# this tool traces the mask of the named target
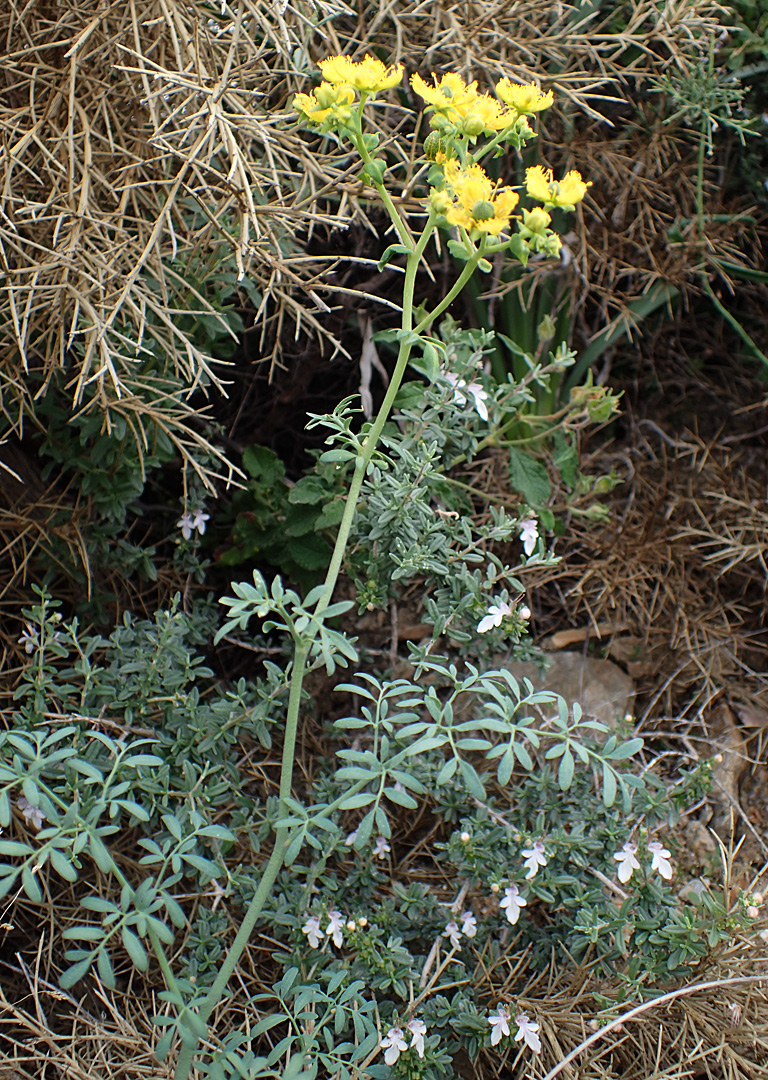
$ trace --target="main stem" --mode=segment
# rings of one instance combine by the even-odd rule
[[[408,255],[405,274],[401,329],[403,333],[395,368],[379,412],[366,437],[356,462],[343,515],[325,581],[325,589],[315,609],[316,625],[331,601],[340,573],[363,481],[402,381],[414,342],[410,334],[417,334],[428,327],[453,301],[473,272],[481,256],[481,252],[470,258],[446,297],[414,329],[413,324],[413,301],[417,270],[437,219],[430,214],[420,238]],[[275,844],[256,891],[218,975],[199,1009],[199,1019],[205,1024],[223,995],[283,865],[289,838],[284,827],[276,830]],[[296,644],[291,679],[281,766],[279,815],[284,816],[286,812],[285,801],[290,797],[303,682],[312,643],[317,632],[311,625],[306,634]],[[191,1042],[182,1042],[175,1073],[175,1080],[188,1080],[197,1044]]]

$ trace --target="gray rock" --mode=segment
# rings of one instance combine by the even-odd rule
[[[611,726],[633,711],[635,687],[630,677],[611,661],[583,655],[579,653],[558,651],[544,654],[549,664],[547,671],[542,675],[540,667],[535,663],[507,661],[499,664],[519,680],[526,678],[530,680],[536,690],[547,690],[561,695],[571,707],[574,702],[580,703],[584,714]]]

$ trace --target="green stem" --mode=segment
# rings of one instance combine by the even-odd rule
[[[314,611],[318,618],[329,605],[339,576],[363,480],[404,375],[413,342],[404,336],[401,342],[397,363],[381,408],[364,442],[362,452],[357,460],[342,519],[325,581],[325,590]],[[274,847],[254,896],[223,964],[199,1010],[200,1020],[205,1024],[223,995],[283,864],[288,841],[283,829],[277,833]],[[281,817],[286,811],[285,801],[290,796],[303,681],[307,660],[316,632],[311,626],[301,643],[297,644],[292,671],[282,758],[279,796]],[[427,243],[435,226],[435,215],[430,215],[419,241],[408,256],[406,266],[401,327],[405,335],[412,331],[413,313],[413,298],[418,267]],[[174,1080],[188,1080],[196,1047],[190,1044],[181,1044]]]
[[[214,982],[199,1009],[200,1020],[205,1023],[224,994],[228,983],[249,940],[253,929],[282,867],[289,840],[284,830],[277,830],[274,847],[263,873],[255,894],[246,912],[240,927]],[[279,812],[282,817],[286,811],[285,801],[290,795],[303,680],[309,648],[309,642],[296,647],[292,672],[286,719],[286,726],[282,757],[279,797],[280,803]],[[175,1080],[187,1080],[197,1046],[182,1042],[175,1073]]]
[[[482,244],[476,253],[467,261],[460,275],[443,300],[426,316],[420,321],[414,329],[414,333],[419,334],[428,328],[436,318],[446,310],[462,290],[474,272],[478,263],[483,256],[483,249]]]
[[[384,185],[375,181],[369,172],[368,174],[373,185],[376,189],[389,214],[395,228],[402,243],[410,249],[413,250],[413,241],[389,193]],[[361,158],[366,166],[372,164],[372,159],[365,146],[362,131],[354,141]]]
[[[402,381],[412,347],[412,341],[402,337],[396,365],[385,396],[376,418],[365,439],[361,453],[357,459],[345,507],[325,581],[325,591],[316,608],[315,615],[320,616],[330,603],[340,572],[360,493],[366,472]],[[405,335],[412,331],[413,309],[413,297],[417,270],[424,250],[435,225],[435,215],[431,214],[416,246],[407,258],[404,284],[401,329]]]

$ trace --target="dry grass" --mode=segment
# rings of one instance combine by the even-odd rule
[[[124,416],[140,448],[149,445],[152,423],[160,423],[204,479],[232,467],[202,433],[188,395],[195,389],[222,390],[227,375],[220,362],[178,325],[177,314],[189,311],[218,318],[204,284],[212,269],[227,266],[237,293],[237,279],[252,278],[262,299],[253,315],[264,355],[279,360],[281,337],[288,328],[326,338],[318,261],[306,259],[295,235],[329,219],[317,208],[320,197],[340,198],[340,218],[368,220],[362,190],[339,156],[311,147],[284,123],[289,92],[305,84],[315,58],[334,50],[356,54],[378,46],[409,68],[455,68],[489,83],[504,74],[554,87],[559,107],[542,140],[543,157],[561,166],[577,165],[601,181],[590,209],[590,242],[579,249],[583,278],[610,292],[605,282],[623,280],[622,294],[637,295],[655,278],[681,276],[660,254],[668,220],[689,211],[690,184],[682,183],[693,153],[676,130],[653,127],[627,136],[601,118],[631,98],[651,73],[694,65],[717,27],[717,6],[708,0],[666,5],[662,13],[650,0],[636,4],[624,27],[574,4],[445,3],[399,0],[352,8],[337,0],[267,5],[240,0],[221,15],[203,0],[139,0],[52,5],[46,0],[10,0],[0,17],[0,38],[5,44],[0,132],[4,152],[0,209],[4,367],[0,401],[12,431],[35,418],[34,399],[58,370],[65,371],[74,409],[101,409],[107,426]],[[380,111],[382,130],[392,135],[404,121],[400,108]],[[215,464],[200,465],[200,449],[212,452]],[[604,221],[594,215],[600,204],[613,208]],[[629,238],[621,242],[624,219],[630,219]],[[405,145],[391,147],[409,164]],[[166,372],[176,380],[169,397]]]
[[[220,318],[205,282],[227,270],[234,296],[250,278],[262,299],[249,314],[263,359],[278,364],[287,334],[308,334],[336,349],[323,317],[330,298],[322,274],[337,261],[307,257],[301,238],[340,220],[371,225],[371,203],[350,162],[286,124],[286,104],[312,73],[314,60],[333,51],[360,55],[374,47],[413,70],[457,70],[489,84],[504,75],[554,88],[558,104],[543,122],[540,157],[560,170],[574,166],[596,182],[569,240],[592,321],[611,318],[658,279],[685,288],[701,258],[700,237],[670,248],[668,228],[694,212],[695,147],[686,131],[646,113],[642,124],[625,123],[650,76],[695,65],[719,27],[716,3],[637,1],[618,30],[611,12],[586,14],[578,4],[499,0],[395,0],[349,5],[339,0],[233,0],[224,16],[205,0],[88,0],[63,6],[50,0],[7,0],[0,13],[4,59],[1,78],[0,303],[3,358],[0,398],[8,432],[36,425],[35,396],[63,374],[75,410],[98,410],[108,426],[123,417],[140,448],[151,444],[153,425],[161,425],[206,485],[232,474],[232,463],[207,438],[191,393],[225,390],[226,367],[178,325],[185,311]],[[765,640],[757,636],[766,570],[764,493],[740,450],[691,433],[669,435],[637,427],[613,533],[583,529],[558,585],[568,623],[611,620],[629,626],[627,662],[651,665],[656,683],[655,712],[702,708],[737,674],[763,706],[765,690],[757,674]],[[0,985],[0,1080],[54,1076],[86,1080],[159,1080],[172,1074],[152,1057],[156,984],[135,979],[112,994],[95,985],[84,1003],[58,990],[53,942],[76,916],[76,896],[57,890],[41,933],[38,911],[20,901],[8,926]],[[768,998],[761,984],[722,984],[670,1002],[585,1049],[561,1076],[639,1080],[761,1080],[768,1075]],[[63,493],[26,477],[26,496],[11,496],[0,512],[1,601],[16,617],[29,561],[60,547],[91,582],[85,543],[88,509],[60,524]],[[589,1036],[588,1019],[601,1009],[595,993],[616,997],[619,988],[553,969],[527,986],[524,999],[543,1024],[546,1050],[535,1075],[554,1067]],[[267,982],[274,943],[257,938],[238,971],[239,988],[218,1030],[246,1025],[254,1018],[249,999]],[[755,944],[744,942],[702,976],[716,980],[754,974]],[[512,944],[484,988],[489,1004],[525,963]],[[486,1056],[465,1075],[523,1076],[530,1066]],[[409,123],[395,98],[377,117],[388,140]],[[743,233],[724,226],[710,238],[712,250],[733,257]],[[391,142],[412,199],[416,178],[406,143]],[[709,170],[706,189],[709,210],[725,210]]]
[[[1,397],[5,418],[18,434],[35,415],[34,399],[59,369],[65,372],[74,409],[101,409],[108,427],[119,415],[127,421],[140,448],[149,446],[152,422],[160,424],[193,466],[201,448],[212,455],[226,476],[232,471],[223,454],[205,439],[189,396],[195,389],[222,390],[225,374],[219,362],[178,325],[178,315],[188,311],[219,318],[204,285],[212,269],[232,268],[232,292],[247,273],[264,297],[256,319],[275,346],[286,321],[323,335],[316,311],[325,307],[305,286],[313,273],[293,240],[297,230],[319,214],[296,188],[297,160],[310,179],[316,169],[298,139],[269,108],[285,103],[294,50],[301,50],[311,27],[300,11],[285,14],[248,0],[237,5],[237,17],[217,20],[204,0],[182,4],[153,0],[103,4],[98,0],[69,5],[11,0],[0,16],[0,38],[5,44],[0,134],[4,149],[0,217],[4,367]],[[195,466],[205,480],[210,470]]]
[[[733,698],[741,695],[764,710],[768,704],[768,687],[764,678],[766,642],[763,620],[766,581],[764,558],[768,522],[754,449],[700,436],[689,430],[673,434],[649,420],[640,420],[624,448],[597,452],[591,471],[605,471],[612,464],[626,480],[614,493],[611,522],[603,528],[580,528],[575,521],[566,562],[555,574],[567,625],[614,624],[624,631],[601,645],[610,655],[625,665],[645,693],[645,716],[701,715],[726,687]]]

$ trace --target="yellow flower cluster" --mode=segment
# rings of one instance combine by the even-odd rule
[[[444,173],[447,191],[432,190],[430,200],[433,207],[445,216],[450,224],[460,226],[470,232],[475,231],[496,236],[509,225],[511,215],[519,200],[518,194],[509,188],[494,188],[493,182],[477,163],[464,168],[454,159],[446,163]]]
[[[416,93],[424,99],[434,114],[430,122],[433,127],[453,126],[462,134],[474,137],[484,132],[491,133],[506,130],[519,122],[525,124],[527,134],[533,134],[523,117],[549,107],[554,100],[551,91],[545,94],[534,85],[513,84],[506,78],[497,83],[496,90],[499,99],[478,92],[476,80],[468,84],[457,73],[449,73],[438,79],[433,73],[433,83],[429,84],[418,74],[411,76],[411,84]]]
[[[356,92],[368,96],[396,85],[402,80],[403,70],[402,65],[387,67],[383,62],[367,54],[362,61],[356,62],[344,56],[332,56],[318,63],[324,78],[319,87],[307,94],[298,92],[293,99],[293,108],[304,115],[311,122],[319,125],[326,124],[330,126],[349,121],[351,114],[351,106],[355,103]]]
[[[495,87],[497,95],[509,108],[520,114],[532,114],[548,108],[553,104],[554,99],[552,91],[544,93],[534,84],[520,84],[512,83],[508,78],[503,78]]]
[[[556,207],[573,210],[576,203],[582,201],[591,182],[584,182],[579,172],[575,170],[569,171],[561,181],[557,182],[553,180],[553,174],[551,170],[546,170],[541,166],[534,166],[526,170],[526,188],[528,195],[542,202],[545,206]]]
[[[344,85],[335,86],[327,82],[323,82],[314,90],[307,94],[298,92],[293,99],[293,109],[304,114],[307,119],[313,123],[321,124],[330,119],[337,121],[346,121],[351,114],[351,106],[355,99],[354,91],[350,86]]]
[[[402,81],[403,69],[402,65],[388,67],[378,59],[367,54],[361,62],[355,62],[344,56],[332,56],[318,63],[324,79],[329,83],[336,85],[345,85],[365,94],[372,94],[398,85]]]

